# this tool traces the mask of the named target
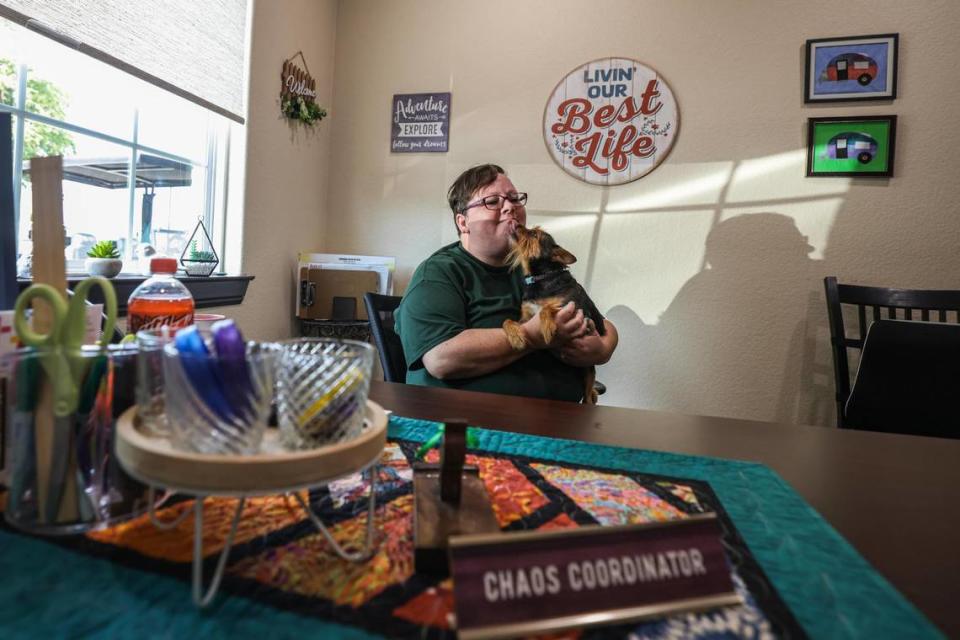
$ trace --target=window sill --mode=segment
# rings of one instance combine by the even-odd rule
[[[184,283],[193,295],[197,309],[242,304],[249,284],[256,276],[242,275],[214,275],[207,277],[178,276],[178,280]],[[118,311],[121,316],[126,314],[127,300],[135,288],[141,283],[146,280],[148,276],[121,274],[111,280],[116,290],[118,302]],[[103,303],[99,288],[93,287],[90,292],[89,300],[93,303]],[[70,275],[67,279],[69,288],[74,288],[86,275]],[[17,278],[20,292],[31,284],[30,279]]]

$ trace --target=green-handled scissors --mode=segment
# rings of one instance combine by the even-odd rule
[[[104,344],[113,333],[117,317],[117,298],[112,283],[100,276],[93,276],[85,279],[78,284],[72,297],[68,303],[60,292],[47,284],[34,284],[20,294],[16,301],[15,308],[14,326],[21,341],[25,345],[38,348],[45,373],[54,386],[54,416],[65,416],[74,412],[78,406],[79,387],[84,375],[84,359],[72,356],[80,351],[84,338],[86,325],[86,298],[91,287],[97,284],[103,293],[106,321],[99,344]],[[30,328],[26,312],[31,301],[36,298],[43,299],[49,304],[53,313],[52,329],[46,334],[36,333]]]

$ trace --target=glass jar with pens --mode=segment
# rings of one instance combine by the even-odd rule
[[[86,326],[86,297],[93,286],[102,289],[106,320],[103,335],[111,336],[117,315],[116,293],[109,281],[101,277],[90,277],[79,283],[69,303],[58,290],[47,284],[33,284],[17,298],[14,313],[14,328],[25,347],[11,355],[12,374],[8,384],[9,397],[7,423],[7,461],[10,488],[4,516],[8,523],[25,530],[43,533],[72,533],[100,527],[142,511],[146,506],[146,488],[126,475],[115,462],[112,453],[115,417],[133,403],[135,348],[99,346],[82,347]],[[42,301],[47,311],[40,330],[28,320],[28,308],[36,301]]]
[[[148,505],[148,488],[132,478],[120,467],[112,453],[117,417],[135,402],[134,393],[137,348],[131,345],[113,345],[105,348],[90,346],[66,350],[63,354],[77,375],[76,405],[72,407],[56,408],[56,390],[50,376],[49,354],[37,348],[23,348],[11,355],[12,374],[8,381],[7,460],[9,486],[5,518],[10,525],[29,532],[45,534],[72,534],[102,528],[145,512]]]
[[[195,325],[178,331],[174,339],[163,347],[163,366],[166,389],[166,413],[171,432],[171,442],[176,449],[201,453],[242,455],[257,453],[264,434],[273,396],[275,369],[280,349],[276,344],[246,342],[231,319],[213,324],[211,338],[207,341]]]

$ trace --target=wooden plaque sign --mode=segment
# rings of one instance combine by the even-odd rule
[[[673,145],[679,128],[679,109],[673,93],[664,78],[655,70],[635,60],[626,58],[605,58],[589,62],[573,70],[560,81],[549,98],[544,112],[543,133],[548,153],[567,174],[591,184],[609,186],[627,183],[643,177],[655,169],[666,157]]]
[[[302,69],[291,60],[284,61],[281,76],[282,83],[281,94],[281,98],[285,98],[295,96],[302,96],[307,102],[315,102],[317,96],[316,89],[316,81],[306,70]]]
[[[735,592],[721,541],[721,532],[714,514],[704,514],[673,522],[611,527],[591,527],[549,532],[515,532],[450,538],[450,549],[458,634],[462,640],[542,634],[568,628],[633,621],[651,617],[743,603]]]
[[[327,114],[326,110],[317,104],[317,83],[310,73],[302,52],[298,53],[283,62],[281,73],[281,92],[280,97],[281,111],[285,117],[303,122],[309,126],[323,119]],[[293,62],[298,56],[303,63],[303,69]]]

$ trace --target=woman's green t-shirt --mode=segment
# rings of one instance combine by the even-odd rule
[[[471,255],[458,242],[441,248],[420,265],[414,273],[395,316],[395,328],[401,339],[408,368],[406,382],[410,384],[572,401],[580,401],[583,395],[584,373],[582,369],[567,366],[547,350],[536,351],[495,372],[472,378],[453,380],[440,380],[430,375],[422,363],[422,356],[436,346],[470,328],[500,328],[506,318],[518,320],[521,314],[522,276],[521,271],[487,265]]]

